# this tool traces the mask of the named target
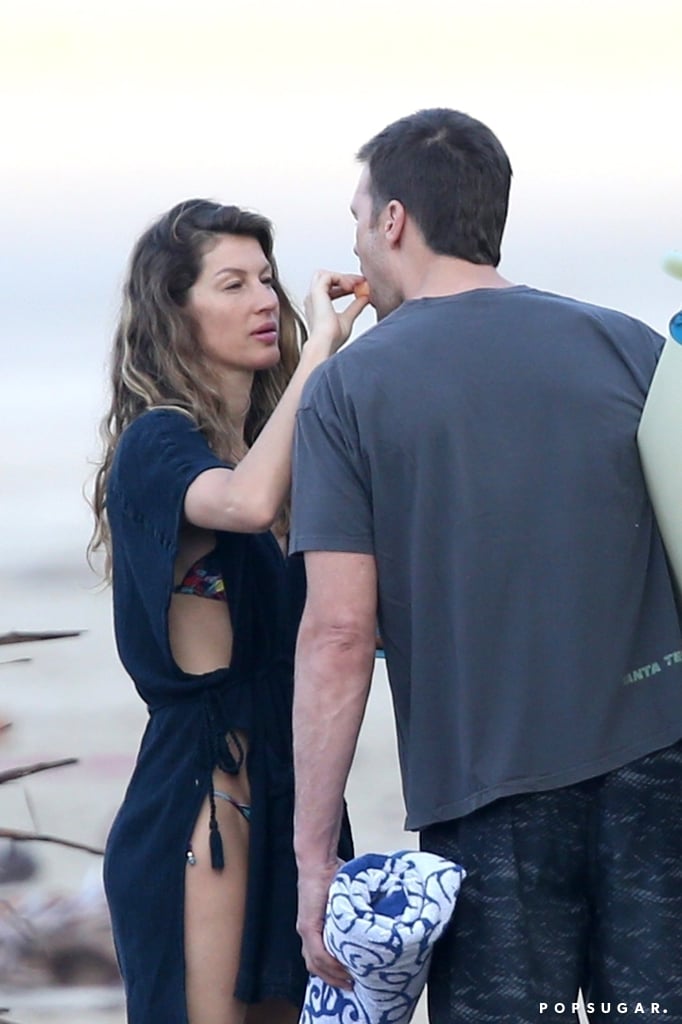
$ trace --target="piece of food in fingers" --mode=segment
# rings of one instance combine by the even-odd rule
[[[369,297],[370,293],[370,288],[368,282],[364,280],[354,285],[353,289],[354,293],[357,298],[365,297]]]

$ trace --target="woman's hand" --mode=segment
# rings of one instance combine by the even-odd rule
[[[365,279],[361,275],[351,274],[342,274],[325,270],[319,270],[314,274],[305,303],[305,309],[310,335],[307,346],[320,346],[327,349],[327,355],[337,351],[349,338],[354,322],[369,302],[368,294],[356,294],[355,289],[364,284]],[[332,304],[334,300],[354,294],[356,298],[342,311],[337,311]]]

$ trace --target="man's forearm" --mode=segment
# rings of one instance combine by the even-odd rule
[[[296,783],[295,848],[299,865],[335,863],[343,806],[343,795],[366,705],[374,663],[375,649],[374,635],[348,636],[320,631],[304,616],[297,645],[295,694],[293,718]]]

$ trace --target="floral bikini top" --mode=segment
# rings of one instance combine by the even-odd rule
[[[227,602],[227,597],[221,568],[216,547],[191,565],[181,582],[174,587],[173,592],[192,595]]]

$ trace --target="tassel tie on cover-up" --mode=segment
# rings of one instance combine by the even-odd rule
[[[213,779],[213,769],[218,768],[230,775],[238,774],[244,761],[244,750],[236,733],[225,726],[223,712],[216,693],[207,693],[204,697],[204,732],[210,769],[208,798],[210,807],[209,832],[209,845],[212,869],[220,871],[225,867],[225,855],[216,814],[215,793]],[[232,740],[237,750],[236,758],[230,748],[228,738]]]

